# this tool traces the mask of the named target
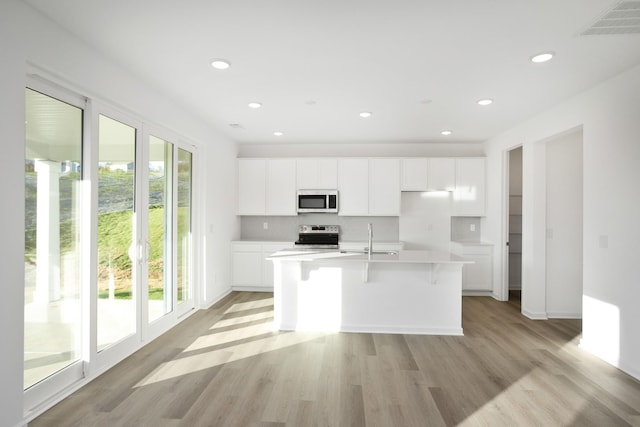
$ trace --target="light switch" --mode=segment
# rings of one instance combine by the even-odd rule
[[[476,230],[476,225],[473,223],[471,223],[470,226],[470,231],[473,232]]]
[[[268,230],[268,222],[264,222],[263,224],[263,228],[264,230]]]

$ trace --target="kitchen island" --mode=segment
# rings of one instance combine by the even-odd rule
[[[405,250],[394,252],[381,252],[369,254],[355,251],[304,251],[286,250],[272,254],[268,259],[274,263],[274,327],[280,330],[301,330],[445,335],[462,335],[462,269],[464,264],[469,262],[453,254],[442,252]]]

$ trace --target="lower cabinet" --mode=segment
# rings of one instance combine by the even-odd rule
[[[451,250],[453,253],[475,263],[471,264],[464,264],[462,272],[462,291],[468,295],[487,295],[491,294],[493,289],[492,276],[492,256],[493,246],[485,244],[463,243],[453,242]]]
[[[232,242],[233,284],[232,289],[244,291],[262,291],[269,292],[273,290],[273,267],[272,262],[265,259],[271,254],[280,250],[293,247],[293,243],[289,242],[239,242]]]

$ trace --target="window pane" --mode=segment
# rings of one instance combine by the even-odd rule
[[[148,186],[149,190],[148,231],[149,252],[148,269],[148,311],[149,323],[172,311],[172,282],[171,277],[172,231],[172,206],[173,144],[150,135],[149,142],[149,177]]]
[[[182,149],[178,149],[178,191],[177,250],[177,283],[178,301],[181,302],[190,299],[191,285],[190,267],[191,263],[191,224],[192,218],[191,208],[192,186],[192,154],[188,151]]]
[[[136,129],[100,114],[99,119],[98,209],[98,280],[97,347],[99,351],[110,345],[119,341],[135,332],[136,314],[134,286],[136,261],[135,220],[135,163]]]
[[[24,385],[26,389],[72,363],[80,359],[80,274],[81,256],[79,248],[79,232],[82,132],[82,109],[26,88],[25,99],[26,110],[25,173],[25,312]]]

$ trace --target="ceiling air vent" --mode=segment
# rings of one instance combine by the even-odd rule
[[[609,10],[591,26],[581,33],[583,35],[599,35],[622,34],[640,34],[640,1],[625,0],[616,4],[613,8]]]

